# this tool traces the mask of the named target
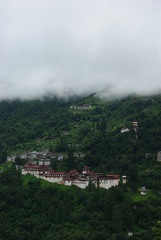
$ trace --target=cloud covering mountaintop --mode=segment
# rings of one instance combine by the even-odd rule
[[[62,0],[0,0],[0,99],[11,99],[19,97],[23,99],[35,98],[40,97],[46,94],[55,94],[59,96],[66,96],[78,94],[89,93],[103,89],[108,89],[113,94],[120,94],[122,95],[131,93],[144,94],[150,94],[161,91],[161,1],[156,0]]]

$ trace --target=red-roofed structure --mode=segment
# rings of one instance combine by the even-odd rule
[[[102,173],[91,172],[89,167],[85,166],[81,174],[77,170],[73,169],[66,173],[64,172],[56,172],[53,170],[51,170],[49,166],[43,165],[38,165],[28,162],[29,163],[25,164],[22,170],[22,174],[27,174],[27,173],[43,179],[53,183],[63,184],[69,186],[75,185],[81,188],[85,188],[88,187],[90,180],[96,187],[100,187],[108,189],[113,186],[117,186],[119,184],[120,180],[120,176],[118,175],[112,174],[108,174],[106,175]],[[124,175],[124,182],[125,184],[125,179],[126,177]]]

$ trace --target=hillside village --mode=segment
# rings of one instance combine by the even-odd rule
[[[23,152],[20,154],[11,154],[7,156],[7,162],[13,161],[14,162],[17,157],[21,159],[26,159],[31,160],[35,159],[38,161],[38,165],[50,165],[52,159],[56,159],[59,161],[63,160],[64,158],[64,153],[52,152],[46,149],[47,150],[41,151],[31,151]],[[85,107],[83,104],[81,107],[77,106],[71,106],[72,109],[84,109],[82,110],[88,109],[92,106],[88,104],[85,104]],[[81,152],[73,152],[73,156],[76,158],[83,158],[85,157],[85,153]],[[137,137],[138,127],[138,122],[134,121],[132,124],[133,129]],[[120,133],[127,133],[131,130],[130,129],[126,127],[122,127],[124,128],[121,128]],[[70,133],[67,131],[63,131],[63,135],[67,137]],[[69,144],[68,142],[68,146],[71,146],[70,142]],[[77,147],[80,144],[76,144]]]
[[[42,151],[30,151],[21,153],[17,155],[15,154],[7,156],[7,162],[11,161],[15,162],[16,158],[19,158],[27,162],[22,169],[22,174],[24,175],[29,174],[52,183],[62,184],[68,186],[74,185],[84,189],[84,188],[88,187],[91,182],[95,187],[99,187],[103,188],[108,189],[113,186],[119,186],[120,181],[125,184],[126,182],[126,176],[122,176],[114,174],[106,174],[95,172],[91,172],[89,167],[85,166],[81,173],[74,169],[67,172],[61,171],[56,171],[51,168],[52,161],[55,160],[60,163],[66,157],[65,153],[52,152],[48,150]],[[71,106],[72,109],[85,110],[90,109],[91,105]],[[132,124],[133,130],[136,135],[136,138],[138,138],[137,133],[138,135],[138,122],[133,120]],[[83,159],[86,154],[81,152],[74,152],[72,157],[76,158]],[[125,134],[129,132],[130,128],[126,127],[122,127],[120,131],[121,134]],[[161,161],[161,152],[157,152],[157,161]],[[143,190],[140,191],[142,195],[146,195],[146,190],[143,186]],[[150,153],[145,153],[145,157],[146,159],[150,157]],[[69,135],[68,131],[64,131],[64,136]]]
[[[12,154],[7,156],[7,160],[8,162],[12,161],[15,162],[16,158],[24,159],[25,160],[32,161],[36,163],[37,161],[38,165],[50,165],[52,159],[57,159],[59,161],[63,160],[64,156],[62,153],[58,153],[47,151],[49,150],[45,150],[43,151],[32,151],[24,152],[20,154]]]
[[[27,161],[27,162],[22,168],[22,174],[24,175],[29,174],[52,183],[62,184],[67,186],[71,186],[74,185],[84,189],[84,188],[88,187],[91,182],[95,187],[99,187],[103,188],[108,189],[113,186],[118,186],[120,182],[124,183],[125,185],[126,181],[126,176],[122,176],[114,174],[106,174],[95,172],[91,172],[89,167],[85,166],[82,171],[82,173],[80,173],[76,170],[71,170],[68,172],[58,172],[52,169],[51,166],[51,162],[55,159],[58,161],[62,161],[64,158],[63,154],[50,152],[47,150],[39,152],[39,151],[26,152],[22,153],[19,155],[11,155],[7,157],[7,161],[10,162],[10,161],[15,162],[17,157],[23,160],[23,159]],[[81,153],[74,153],[74,157],[84,157],[85,154]]]
[[[77,186],[84,189],[91,183],[96,187],[108,189],[114,186],[118,186],[121,181],[124,185],[127,181],[126,176],[121,176],[117,174],[105,174],[98,172],[92,172],[89,167],[85,166],[81,173],[74,169],[67,172],[62,171],[60,172],[56,171],[51,168],[51,163],[54,158],[58,161],[62,161],[64,158],[63,154],[59,153],[53,153],[46,150],[39,152],[40,151],[25,152],[17,156],[15,155],[11,155],[7,157],[7,162],[15,162],[16,158],[18,157],[23,160],[27,161],[25,165],[22,168],[22,175],[29,174],[37,178],[45,180],[52,183],[62,184],[68,186]],[[74,153],[74,157],[84,157],[85,154],[81,153]],[[144,186],[140,191],[141,195],[146,195],[146,189]],[[161,161],[161,150],[157,154],[157,161]],[[150,157],[150,154],[146,153],[145,155],[146,159]]]
[[[28,161],[32,161],[33,163],[37,163],[39,165],[47,165],[47,166],[51,164],[52,160],[62,161],[65,157],[65,153],[52,152],[48,150],[43,150],[45,151],[30,151],[24,152],[20,154],[12,154],[7,156],[7,162],[11,162],[9,161],[15,162],[16,158],[20,158],[20,159]],[[74,152],[73,155],[74,158],[84,158],[85,154],[86,153],[78,152]]]

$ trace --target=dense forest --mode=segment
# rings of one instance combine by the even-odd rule
[[[157,161],[157,152],[161,150],[161,96],[142,97],[132,96],[111,101],[101,100],[94,94],[88,97],[65,100],[53,98],[47,98],[42,100],[22,101],[18,100],[12,101],[1,101],[0,106],[0,159],[2,172],[0,174],[0,239],[97,239],[124,240],[128,239],[143,240],[154,240],[158,222],[161,218],[161,163]],[[52,167],[56,170],[69,170],[73,168],[80,170],[84,165],[88,165],[92,170],[123,175],[127,175],[128,183],[108,190],[95,188],[91,184],[85,191],[75,187],[59,186],[42,181],[29,176],[21,176],[20,170],[16,170],[14,164],[5,163],[7,155],[20,153],[26,151],[43,149],[63,153],[65,157],[61,163],[54,162]],[[91,108],[87,110],[72,109],[71,105],[82,105],[91,104]],[[147,189],[147,196],[141,196],[138,189],[144,185]],[[74,158],[73,152],[85,152],[85,158]],[[132,124],[133,120],[138,122],[138,132],[135,132]],[[128,128],[129,132],[121,133],[121,128]]]
[[[98,240],[103,239],[119,240],[134,239],[143,240],[141,239],[151,240],[153,237],[152,229],[156,224],[161,215],[161,204],[160,197],[154,192],[149,193],[146,199],[142,200],[140,196],[135,194],[131,194],[129,187],[121,185],[108,190],[96,188],[89,186],[86,190],[82,190],[76,187],[68,187],[46,183],[34,178],[22,177],[20,173],[12,166],[0,175],[0,193],[1,197],[0,204],[0,239],[45,239],[63,239],[67,240],[76,239],[82,240],[87,239]],[[128,234],[132,232],[134,234],[129,237]]]

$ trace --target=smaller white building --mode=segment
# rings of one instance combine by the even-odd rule
[[[140,194],[143,196],[147,195],[146,194],[146,190],[147,192],[146,187],[142,187],[140,190]]]
[[[68,177],[70,178],[66,177],[64,179],[64,185],[68,186],[72,186],[72,178]]]
[[[133,236],[133,233],[129,231],[128,230],[128,235],[129,237]]]
[[[57,160],[60,161],[64,159],[64,158],[63,154],[59,154],[57,157]]]
[[[41,165],[49,166],[51,162],[51,160],[47,159],[42,159],[38,160],[38,165],[42,166]]]
[[[17,155],[9,155],[11,156],[7,156],[7,162],[15,162],[16,156]]]
[[[71,109],[80,110],[87,110],[92,108],[92,105],[90,104],[84,104],[82,105],[74,105],[70,106]]]
[[[122,176],[122,183],[125,184],[127,183],[127,177],[126,176]]]
[[[161,161],[161,152],[160,150],[157,154],[157,161]]]
[[[63,181],[65,173],[66,172],[60,172],[48,171],[47,173],[43,174],[44,173],[40,174],[39,173],[39,178],[40,178],[53,183],[63,184],[64,183]]]
[[[132,123],[134,131],[137,132],[138,132],[138,122],[137,121],[133,121]]]
[[[105,176],[104,176],[100,178],[99,179],[99,187],[103,188],[108,189],[111,187],[118,186],[118,185],[120,181],[120,176],[118,175],[107,175]]]
[[[131,130],[128,128],[122,128],[120,132],[123,133],[129,132]]]
[[[28,153],[21,153],[20,156],[21,159],[26,159],[28,157],[27,154]]]
[[[31,151],[31,159],[36,159],[37,158],[37,154],[38,152],[37,151],[33,151],[32,153]]]

